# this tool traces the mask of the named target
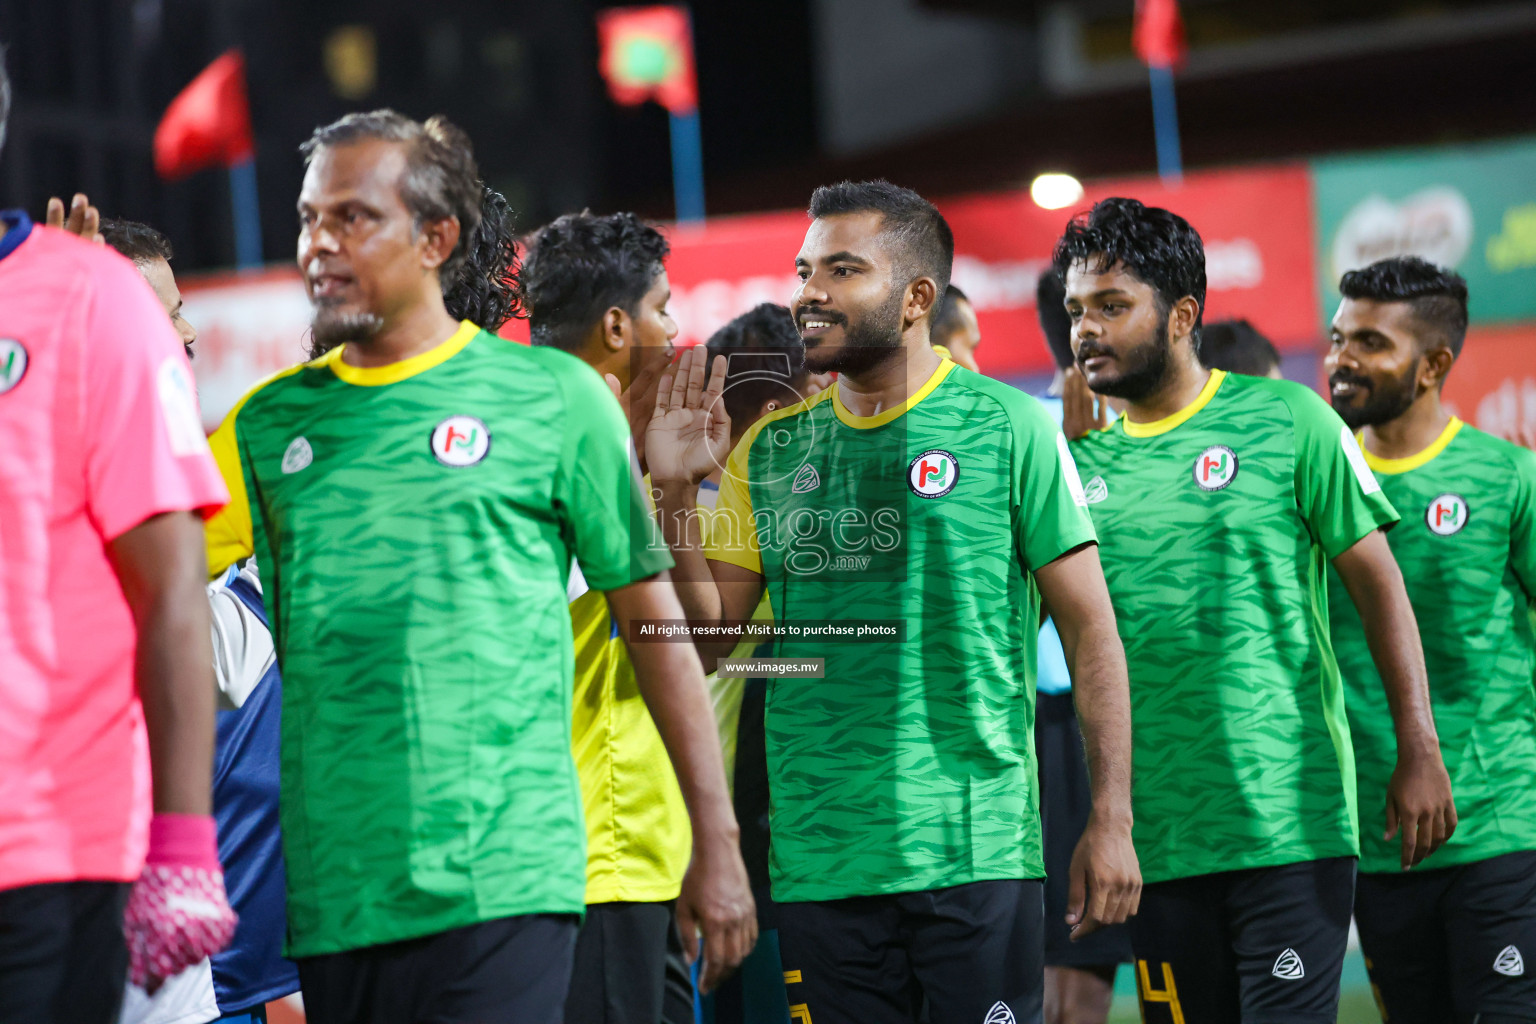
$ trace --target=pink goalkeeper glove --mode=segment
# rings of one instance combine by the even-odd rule
[[[156,814],[151,821],[148,853],[141,877],[133,887],[124,914],[124,929],[130,956],[131,981],[137,986],[150,987],[226,947],[238,921],[228,902],[217,852],[214,818],[204,816],[176,814]]]

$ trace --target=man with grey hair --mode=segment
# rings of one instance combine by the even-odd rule
[[[571,747],[573,641],[565,587],[574,557],[594,590],[605,591],[614,622],[683,618],[635,472],[626,419],[601,377],[571,354],[510,344],[447,312],[443,288],[469,262],[467,241],[482,217],[482,188],[468,138],[441,117],[420,123],[389,110],[350,115],[318,130],[304,147],[307,168],[299,199],[298,263],[313,307],[317,358],[260,384],[237,405],[212,440],[234,500],[208,531],[214,572],[255,551],[261,563],[284,685],[281,810],[288,893],[289,942],[311,1024],[503,1021],[560,1024],[587,877],[583,817]],[[664,643],[632,646],[637,681],[672,759],[691,819],[695,846],[676,909],[685,941],[703,928],[706,985],[744,958],[756,934],[753,909],[701,666],[690,646]],[[511,263],[476,271],[498,279],[513,275]]]

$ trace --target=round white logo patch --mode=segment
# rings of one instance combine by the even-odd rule
[[[28,352],[18,340],[0,337],[0,394],[6,393],[20,383],[26,372],[28,365]]]
[[[475,417],[456,415],[447,418],[437,425],[431,436],[431,447],[433,455],[444,465],[456,467],[467,467],[482,461],[487,455],[491,441],[490,434],[484,423]]]
[[[1233,450],[1225,446],[1217,445],[1208,448],[1197,458],[1193,467],[1193,477],[1198,486],[1207,491],[1215,491],[1223,489],[1230,485],[1237,475],[1238,467],[1238,458]]]
[[[1426,523],[1432,532],[1441,536],[1449,536],[1460,532],[1466,524],[1470,512],[1465,499],[1458,494],[1446,493],[1435,498],[1429,505],[1426,511]]]
[[[909,466],[909,487],[918,496],[926,498],[936,498],[951,492],[958,479],[958,464],[953,454],[945,450],[934,449],[925,452],[913,459]]]

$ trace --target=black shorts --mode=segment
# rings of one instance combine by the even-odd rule
[[[909,1024],[916,1021],[926,999],[929,1024],[993,1024],[1000,1021],[1035,1024],[1041,1020],[1043,980],[1042,943],[1043,885],[1040,880],[983,881],[932,891],[778,905],[780,945],[792,1020],[809,1020],[821,1024]]]
[[[31,885],[0,891],[0,1022],[25,1021],[29,1024],[113,1024],[117,1018],[130,962],[123,933],[123,913],[131,886],[120,882],[75,881]]]
[[[1083,968],[1111,966],[1132,961],[1129,931],[1124,925],[1105,928],[1073,943],[1065,920],[1069,893],[1069,870],[1075,847],[1085,829],[1091,807],[1091,794],[1083,744],[1071,693],[1041,694],[1037,697],[1035,736],[1038,762],[1045,866],[1045,930],[1044,961],[1046,965]]]
[[[1347,857],[1189,877],[1144,886],[1138,915],[1130,921],[1139,995],[1145,1024],[1238,1024],[1335,1024],[1342,967],[1347,946],[1357,860]]]
[[[488,921],[424,937],[341,952],[296,959],[308,1024],[409,1024],[429,1020],[441,1024],[560,1024],[569,983],[578,919],[575,915],[533,914]]]
[[[692,988],[675,924],[672,902],[617,902],[589,905],[576,944],[574,961],[564,1019],[567,1024],[692,1024]]]
[[[1536,1021],[1536,852],[1518,852],[1450,868],[1360,875],[1354,910],[1364,955],[1376,994],[1392,1024],[1447,1024],[1460,1021],[1519,1020]]]

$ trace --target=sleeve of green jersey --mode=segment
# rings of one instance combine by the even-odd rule
[[[1014,433],[1012,476],[1015,482],[1014,525],[1016,544],[1024,565],[1033,572],[1076,548],[1097,540],[1076,464],[1061,429],[1039,403],[1023,395],[1011,410]]]
[[[1511,520],[1511,565],[1529,601],[1536,609],[1536,452],[1515,446],[1512,457],[1515,464],[1515,489],[1513,513]]]
[[[1296,444],[1295,489],[1301,515],[1330,561],[1376,529],[1394,525],[1400,518],[1367,464],[1354,436],[1335,412],[1315,392],[1300,385],[1289,385],[1282,391],[1292,411]]]
[[[562,521],[562,529],[590,587],[597,590],[617,589],[672,567],[673,562],[645,500],[626,418],[603,379],[588,367],[573,360],[570,365],[553,365],[566,402],[562,454],[554,490],[555,508]]]

